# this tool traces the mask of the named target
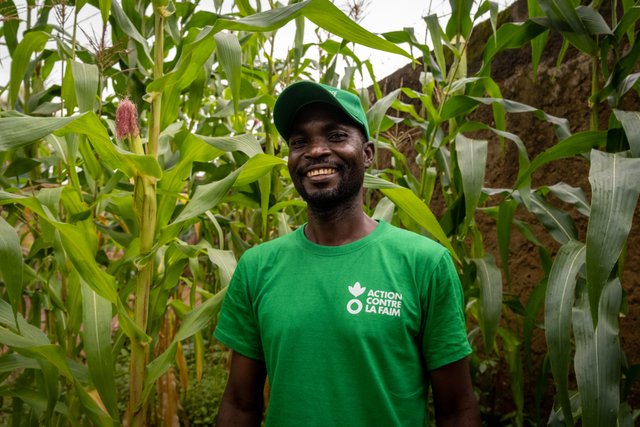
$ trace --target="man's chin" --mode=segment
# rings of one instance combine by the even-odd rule
[[[302,198],[306,201],[308,206],[315,210],[332,210],[346,204],[350,204],[360,193],[362,186],[362,180],[354,180],[349,183],[343,183],[336,186],[330,186],[327,188],[306,188],[303,186],[297,189]]]
[[[302,198],[306,201],[308,206],[313,210],[322,211],[332,210],[351,203],[351,202],[358,194],[358,192],[352,194],[348,194],[332,189],[333,190],[316,191],[302,195]]]
[[[335,191],[323,190],[325,191],[320,190],[318,191],[308,192],[302,195],[302,197],[307,203],[310,207],[323,209],[330,208],[334,207],[342,202],[342,198],[337,195]]]

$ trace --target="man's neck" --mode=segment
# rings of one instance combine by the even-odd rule
[[[319,210],[309,206],[308,217],[308,223],[304,230],[307,238],[311,241],[317,244],[327,246],[338,246],[350,243],[365,237],[373,231],[377,225],[376,221],[372,219],[363,212],[361,203],[328,209]]]

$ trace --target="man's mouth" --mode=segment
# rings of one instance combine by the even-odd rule
[[[332,174],[336,172],[336,169],[332,168],[318,168],[320,169],[315,169],[309,170],[306,174],[307,177],[312,177],[322,175],[327,175]]]

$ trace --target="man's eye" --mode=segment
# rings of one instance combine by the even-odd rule
[[[291,141],[290,139],[289,146],[292,147],[297,147],[302,145],[306,142],[305,141],[304,139],[292,139]]]
[[[329,135],[329,139],[333,141],[341,141],[348,137],[347,133],[343,132],[335,132]]]

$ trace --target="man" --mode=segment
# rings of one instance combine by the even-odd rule
[[[479,426],[479,410],[472,390],[467,357],[471,351],[466,338],[461,287],[449,253],[440,245],[421,236],[369,218],[362,209],[364,171],[372,164],[374,152],[365,115],[357,95],[331,87],[307,81],[292,84],[281,93],[274,107],[274,124],[289,146],[288,168],[295,187],[308,205],[308,223],[292,233],[248,250],[241,258],[226,295],[215,337],[233,350],[229,378],[219,411],[218,426],[260,426],[263,409],[263,386],[268,374],[270,387],[266,426],[427,426],[426,405],[429,382],[432,388],[438,426]]]

